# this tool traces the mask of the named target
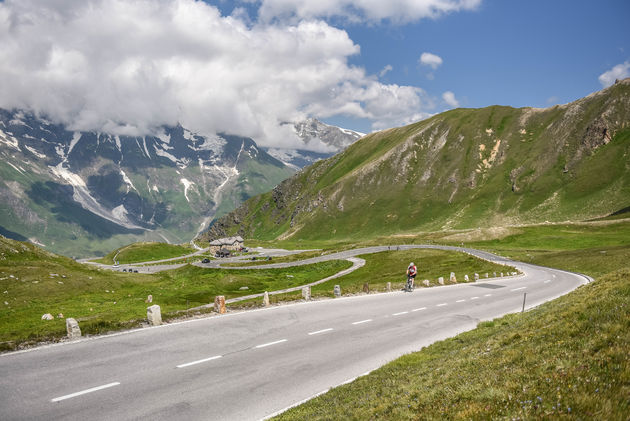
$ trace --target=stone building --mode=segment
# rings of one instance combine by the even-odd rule
[[[242,249],[244,245],[244,241],[242,237],[238,236],[232,237],[218,239],[213,241],[209,245],[209,249],[210,253],[216,253],[221,250],[224,249],[232,251],[237,251]]]

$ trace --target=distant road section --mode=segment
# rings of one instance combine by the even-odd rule
[[[39,419],[54,420],[77,419],[104,420],[163,419],[210,420],[259,420],[366,373],[404,354],[475,327],[479,322],[522,310],[524,292],[527,296],[526,309],[565,294],[590,281],[586,276],[517,262],[477,250],[447,247],[423,246],[461,251],[495,262],[516,267],[523,275],[441,287],[418,289],[412,293],[394,292],[308,302],[205,318],[89,339],[0,356],[0,419]],[[325,257],[340,259],[384,250],[378,247],[345,252]]]

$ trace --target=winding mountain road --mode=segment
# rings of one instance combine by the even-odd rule
[[[516,267],[523,275],[441,287],[418,289],[412,293],[392,292],[301,303],[193,320],[0,355],[0,419],[65,419],[118,420],[151,419],[223,420],[227,419],[254,420],[266,417],[372,370],[406,353],[418,350],[434,342],[474,328],[479,322],[521,310],[523,294],[527,292],[527,309],[567,293],[592,280],[586,276],[512,261],[489,253],[470,249],[433,246],[400,246],[404,248],[438,248],[462,251],[491,261]],[[345,258],[384,250],[379,247],[350,251],[324,257]]]

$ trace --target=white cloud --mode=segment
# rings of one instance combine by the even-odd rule
[[[293,24],[251,23],[241,8],[232,16],[222,16],[217,8],[197,0],[57,0],[7,0],[0,3],[0,107],[29,109],[70,126],[74,130],[98,130],[118,134],[145,134],[157,131],[160,125],[179,123],[199,133],[225,132],[248,136],[265,146],[293,147],[299,140],[281,123],[311,116],[323,118],[340,114],[373,120],[374,127],[393,125],[424,114],[432,105],[422,90],[416,87],[383,84],[360,68],[349,65],[348,59],[360,50],[346,32],[321,21],[303,21]]]
[[[447,91],[442,94],[442,98],[446,104],[453,108],[455,108],[459,107],[460,103],[459,102],[456,98],[453,92],[449,91]]]
[[[420,57],[418,62],[422,65],[431,67],[435,71],[443,62],[442,58],[434,54],[426,52],[423,52]]]
[[[345,0],[261,0],[261,6],[259,10],[260,17],[263,21],[282,20],[288,21],[304,19],[341,17],[351,22],[380,22],[385,20],[401,24],[417,21],[424,18],[435,18],[448,13],[464,10],[474,10],[481,4],[481,0]]]
[[[389,64],[388,63],[379,73],[379,77],[381,77],[381,78],[387,74],[389,72],[393,70],[393,66],[392,66]]]
[[[605,72],[599,76],[599,81],[603,87],[607,87],[613,85],[616,79],[621,80],[630,77],[630,61],[625,61],[624,63],[616,65],[611,69]]]

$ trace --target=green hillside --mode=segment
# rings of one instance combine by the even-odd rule
[[[237,210],[216,221],[204,239],[237,233],[246,237],[264,240],[280,239],[329,240],[359,239],[405,232],[412,232],[590,219],[607,216],[630,206],[630,78],[569,104],[542,109],[494,106],[481,109],[456,109],[408,126],[368,135],[337,156],[317,163],[283,182],[271,192],[252,198]]]
[[[121,264],[126,264],[160,260],[178,257],[194,253],[195,249],[189,245],[177,245],[155,242],[144,242],[140,243],[134,243],[124,246],[112,251],[102,258],[93,260],[96,262],[111,265],[116,261]]]

